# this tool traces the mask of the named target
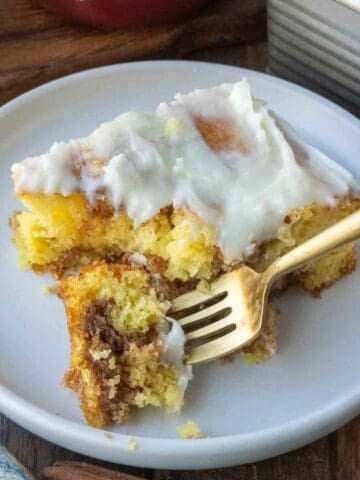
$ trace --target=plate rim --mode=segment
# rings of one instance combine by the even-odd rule
[[[135,70],[146,65],[152,65],[156,68],[167,65],[175,67],[179,67],[187,65],[191,66],[203,66],[211,68],[218,68],[246,73],[268,79],[274,83],[279,83],[286,87],[299,92],[324,104],[334,111],[344,116],[359,127],[360,120],[353,114],[340,105],[325,97],[320,94],[305,87],[274,75],[268,71],[264,72],[238,66],[212,62],[192,60],[143,60],[141,61],[136,61],[112,64],[83,70],[73,73],[48,81],[22,93],[14,98],[0,105],[0,119],[10,110],[19,106],[31,97],[36,98],[47,91],[52,89],[55,85],[60,86],[66,86],[66,84],[78,79],[95,76],[115,70]]]
[[[311,413],[277,426],[248,433],[220,436],[198,440],[187,440],[168,438],[143,437],[135,435],[140,448],[132,452],[127,451],[127,443],[133,435],[111,432],[112,440],[105,438],[103,429],[97,429],[57,416],[25,399],[0,383],[0,410],[9,418],[36,434],[59,445],[93,457],[139,467],[178,469],[190,468],[195,469],[221,467],[261,460],[290,451],[331,432],[360,413],[360,384],[350,391]],[[90,69],[68,75],[48,82],[24,93],[0,107],[0,121],[6,121],[6,115],[17,110],[27,103],[55,89],[62,88],[74,82],[104,74],[111,74],[140,68],[160,69],[164,67],[183,68],[204,67],[231,71],[243,76],[264,78],[268,81],[278,84],[315,100],[326,106],[359,129],[360,122],[354,115],[320,95],[296,84],[269,74],[234,66],[207,62],[176,60],[155,60],[123,63]],[[114,455],[119,456],[114,461]]]

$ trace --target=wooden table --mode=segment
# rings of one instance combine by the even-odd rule
[[[29,0],[0,0],[0,104],[27,90],[54,78],[76,71],[105,64],[135,59],[158,58],[182,58],[216,62],[242,66],[263,71],[266,66],[267,56],[264,38],[264,17],[263,0],[224,0],[219,4],[213,5],[195,19],[181,26],[160,27],[140,32],[103,32],[82,26],[73,26],[40,8],[34,7]],[[304,448],[276,458],[255,464],[226,469],[201,472],[178,472],[158,471],[121,467],[121,470],[155,480],[175,479],[186,480],[360,480],[360,417],[338,431]],[[43,469],[56,461],[67,460],[82,460],[113,468],[118,467],[89,459],[51,444],[31,434],[4,417],[0,415],[0,441],[40,480]],[[257,42],[245,46],[246,41]]]

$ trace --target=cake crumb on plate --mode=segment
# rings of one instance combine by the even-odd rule
[[[41,293],[46,296],[49,295],[56,295],[57,293],[57,289],[56,285],[43,285],[41,288]]]
[[[200,439],[205,438],[205,437],[204,433],[200,430],[199,426],[193,421],[187,421],[183,426],[177,427],[177,431],[180,437],[185,440],[190,439]]]
[[[104,437],[110,440],[111,439],[113,438],[112,434],[108,432],[104,432]]]
[[[127,447],[129,451],[133,451],[137,449],[137,442],[135,438],[131,438],[128,442],[128,447]]]

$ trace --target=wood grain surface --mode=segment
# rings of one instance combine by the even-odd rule
[[[265,36],[264,0],[228,0],[216,2],[193,19],[181,25],[173,25],[133,32],[115,31],[101,31],[88,27],[72,25],[50,13],[33,5],[30,0],[0,0],[0,104],[27,90],[50,80],[69,73],[106,64],[139,59],[162,58],[183,58],[231,64],[265,71],[267,58]],[[112,465],[90,459],[54,445],[31,434],[4,417],[0,415],[0,443],[5,445],[39,480],[45,467],[61,461],[85,461],[153,480],[360,480],[360,417],[333,434],[301,449],[276,458],[253,464],[231,468],[198,472],[175,472],[139,469]]]
[[[0,103],[8,100],[28,89],[52,79],[70,73],[93,67],[137,59],[160,58],[180,58],[195,51],[212,46],[236,45],[253,41],[264,40],[266,35],[266,23],[265,0],[225,0],[214,2],[195,17],[181,24],[156,27],[133,31],[113,30],[107,31],[97,30],[91,27],[70,24],[66,21],[39,7],[35,7],[29,0],[0,0]]]

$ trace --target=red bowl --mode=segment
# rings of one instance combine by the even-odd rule
[[[118,27],[131,28],[158,24],[163,23],[170,23],[179,21],[189,16],[194,13],[209,2],[209,0],[38,0],[38,3],[63,16],[76,22],[80,22],[102,27]]]

